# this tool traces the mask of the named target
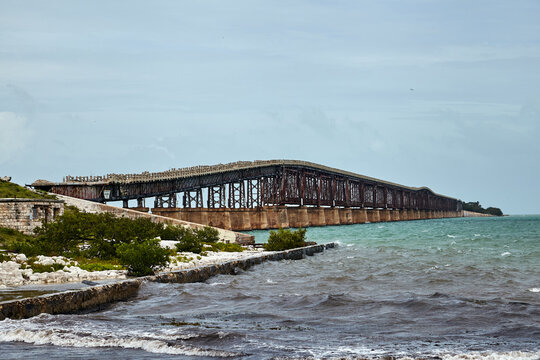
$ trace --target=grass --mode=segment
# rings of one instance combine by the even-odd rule
[[[64,269],[64,265],[59,264],[55,263],[56,264],[47,265],[32,263],[33,264],[29,264],[29,266],[35,274],[36,273],[53,272]]]
[[[32,236],[28,235],[26,235],[16,230],[10,228],[0,227],[0,246],[4,246],[4,247],[10,244],[17,242],[22,242],[33,238]]]
[[[11,257],[8,255],[2,252],[0,252],[0,262],[9,261],[11,260]]]
[[[46,194],[48,193],[42,191],[38,191],[34,192],[19,185],[11,182],[0,181],[0,198],[9,198],[32,199],[56,199],[56,197],[52,195]]]
[[[104,260],[93,258],[89,259],[87,258],[79,257],[75,259],[79,264],[78,267],[84,270],[89,271],[95,271],[118,270],[122,270],[125,268],[119,264],[117,259],[111,260]]]
[[[245,248],[238,244],[234,243],[229,243],[218,242],[209,244],[207,244],[211,246],[211,251],[220,252],[218,251],[227,252],[241,252],[245,250]]]

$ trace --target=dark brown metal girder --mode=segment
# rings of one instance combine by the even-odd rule
[[[211,173],[156,181],[97,184],[56,184],[46,189],[56,193],[100,202],[158,197],[160,205],[176,206],[175,201],[171,201],[174,194],[184,193],[183,207],[203,207],[203,190],[207,188],[207,207],[250,208],[269,205],[329,206],[348,207],[364,207],[398,209],[449,210],[458,210],[461,203],[457,200],[438,195],[425,188],[417,190],[369,178],[357,178],[352,175],[300,165],[272,165]]]

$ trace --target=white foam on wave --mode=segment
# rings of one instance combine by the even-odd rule
[[[225,285],[228,283],[222,282],[216,282],[208,284],[211,286]]]
[[[441,356],[443,360],[536,360],[540,358],[540,351],[536,352],[511,351],[509,352],[475,352],[462,354],[450,355],[445,355]]]
[[[233,357],[241,354],[218,350],[198,348],[172,343],[180,339],[188,339],[199,336],[195,334],[154,334],[146,332],[129,332],[120,334],[108,331],[88,331],[88,329],[82,329],[78,331],[69,328],[63,329],[40,326],[36,324],[24,323],[19,324],[30,328],[19,327],[13,320],[2,321],[3,328],[0,332],[0,342],[21,342],[39,345],[49,345],[80,348],[91,348],[114,347],[129,349],[138,349],[153,353],[177,355],[212,357]]]
[[[501,252],[501,257],[505,257],[511,255],[511,253],[509,252],[503,252],[502,254]]]
[[[527,290],[534,293],[538,293],[540,292],[540,288],[531,288]]]
[[[447,237],[452,238],[456,238],[456,236],[454,235],[447,234]]]

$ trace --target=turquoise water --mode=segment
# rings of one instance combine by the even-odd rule
[[[21,321],[3,320],[0,324],[0,350],[3,358],[47,357],[52,358],[149,358],[213,359],[225,357],[243,359],[303,359],[336,358],[343,359],[395,357],[461,359],[540,359],[540,216],[512,216],[499,218],[462,218],[311,228],[307,231],[308,239],[319,243],[337,241],[339,247],[299,261],[266,262],[238,275],[220,275],[203,283],[189,284],[144,284],[136,298],[95,313],[75,315],[44,315]],[[258,242],[266,240],[269,232],[254,231]]]
[[[485,297],[502,295],[515,300],[523,298],[533,301],[538,301],[540,296],[530,295],[535,293],[529,289],[540,289],[540,214],[519,216],[480,218],[460,218],[364,224],[345,226],[313,227],[307,230],[307,240],[322,243],[334,240],[350,250],[352,258],[360,266],[367,266],[366,271],[377,274],[387,271],[403,281],[395,286],[431,292],[435,289],[447,292],[452,291]],[[269,231],[251,231],[258,243],[267,241]],[[422,283],[425,287],[419,287],[418,282]]]

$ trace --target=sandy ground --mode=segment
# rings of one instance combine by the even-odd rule
[[[93,281],[115,279],[126,279],[126,270],[118,270],[96,271],[90,272],[79,268],[74,260],[59,256],[50,257],[44,256],[38,256],[38,260],[35,263],[46,265],[57,264],[63,265],[63,269],[54,272],[34,273],[30,267],[26,267],[28,258],[23,254],[11,254],[12,260],[0,263],[0,289],[5,288],[16,287],[28,285],[49,284],[60,284],[74,282],[80,282],[84,280]],[[217,264],[238,259],[243,259],[262,254],[271,253],[255,248],[249,248],[242,252],[214,252],[208,251],[206,256],[190,253],[179,253],[170,260],[169,266],[161,271],[172,271],[193,268],[204,265]],[[175,242],[171,241],[162,241],[162,247],[174,247]]]

